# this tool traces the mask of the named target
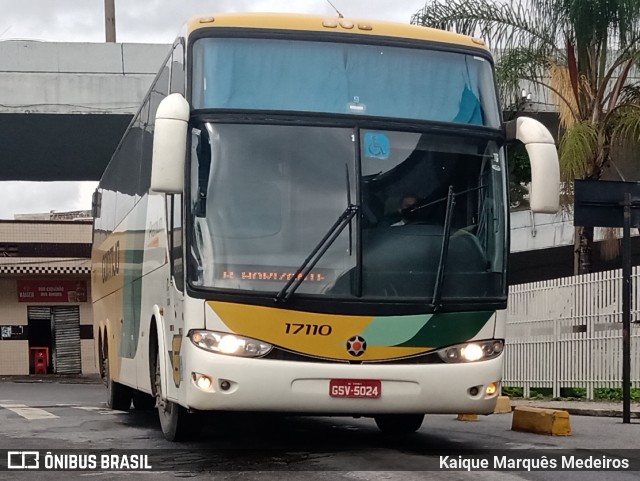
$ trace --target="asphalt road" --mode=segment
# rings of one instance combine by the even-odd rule
[[[450,415],[427,416],[420,432],[402,439],[381,435],[372,419],[326,418],[244,415],[204,417],[201,422],[202,433],[196,441],[177,444],[164,441],[155,411],[129,412],[110,411],[104,404],[105,388],[95,384],[27,383],[0,382],[0,450],[33,450],[71,453],[97,456],[126,453],[149,454],[153,471],[74,471],[59,472],[33,471],[0,471],[0,479],[124,479],[135,478],[159,480],[192,477],[220,480],[250,479],[269,480],[415,480],[419,479],[450,480],[490,479],[501,480],[621,480],[640,480],[640,471],[623,472],[569,471],[509,471],[467,472],[441,469],[441,456],[448,455],[453,462],[460,453],[467,460],[470,452],[484,456],[505,456],[512,459],[545,453],[583,453],[598,459],[619,456],[630,459],[633,466],[640,466],[640,422],[624,425],[619,418],[571,416],[572,436],[564,437],[543,436],[511,431],[511,414],[487,416],[473,422],[463,422]]]

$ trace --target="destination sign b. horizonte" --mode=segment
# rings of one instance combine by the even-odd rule
[[[516,471],[520,472],[549,471],[640,471],[640,450],[566,450],[562,449],[528,450],[470,450],[458,451],[422,450],[419,444],[410,449],[390,455],[390,451],[384,448],[356,447],[316,446],[312,449],[279,447],[256,449],[241,448],[233,449],[194,449],[187,450],[139,449],[123,450],[101,449],[71,450],[0,450],[0,471],[30,470],[34,471],[176,471],[187,472],[236,471],[485,471]],[[349,460],[346,466],[344,459],[345,454]]]

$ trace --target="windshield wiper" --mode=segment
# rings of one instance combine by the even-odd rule
[[[450,240],[450,234],[453,210],[455,206],[455,193],[451,184],[448,191],[445,215],[443,238],[437,271],[435,284],[432,299],[432,306],[435,311],[441,307],[442,288],[444,279],[445,267]]]
[[[420,211],[420,210],[440,203],[444,201],[449,199],[449,193],[447,196],[434,200],[425,204],[419,204],[410,208],[408,212],[413,213]],[[458,197],[470,192],[476,191],[484,189],[484,184],[479,186],[468,189],[458,192],[454,192],[454,197]],[[452,185],[448,188],[452,189]]]
[[[315,247],[290,279],[274,298],[274,302],[286,302],[290,297],[307,277],[309,273],[330,247],[359,210],[358,206],[350,204],[331,227]]]
[[[445,216],[443,238],[434,288],[431,305],[435,311],[442,307],[441,299],[444,279],[446,262],[449,248],[451,225],[453,216],[453,212],[456,202],[456,198],[467,193],[484,189],[486,186],[482,185],[461,191],[457,193],[453,191],[453,186],[450,184],[447,197],[442,198],[424,205],[419,206],[413,209],[413,211],[438,203],[446,199],[447,201]]]

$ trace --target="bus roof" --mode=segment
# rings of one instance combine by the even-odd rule
[[[208,16],[197,16],[190,19],[187,24],[187,30],[189,35],[200,29],[215,27],[226,27],[305,31],[328,32],[337,32],[346,34],[367,35],[424,40],[486,49],[483,40],[437,29],[407,24],[387,22],[383,21],[296,14],[264,13],[237,13],[235,14],[219,14]]]

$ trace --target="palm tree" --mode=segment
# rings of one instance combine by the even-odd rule
[[[515,98],[523,80],[541,89],[548,89],[559,106],[561,126],[564,131],[559,146],[562,180],[570,187],[575,178],[599,180],[606,168],[610,167],[621,146],[640,140],[640,80],[629,75],[640,66],[640,0],[515,0],[511,2],[496,0],[429,0],[425,7],[413,15],[412,23],[483,37],[497,55],[496,73],[503,99]],[[576,252],[575,273],[579,274],[591,271],[591,251],[593,243],[593,228],[576,228],[575,243]]]

